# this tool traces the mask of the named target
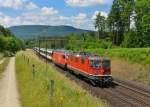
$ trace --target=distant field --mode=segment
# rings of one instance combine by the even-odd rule
[[[90,49],[88,50],[99,54],[105,56],[113,57],[122,58],[129,61],[142,64],[145,65],[150,65],[150,48],[116,48],[112,49],[106,49],[108,50],[102,49]]]
[[[20,95],[21,98],[20,98],[22,105],[22,107],[108,107],[108,104],[104,101],[98,99],[94,97],[88,92],[84,90],[74,82],[70,80],[66,77],[57,71],[52,67],[51,66],[47,66],[47,73],[45,70],[45,63],[38,59],[38,57],[33,54],[32,51],[25,51],[27,52],[20,53],[17,55],[16,60],[16,67],[17,77]],[[49,94],[50,87],[50,83],[49,85],[51,79],[54,80],[55,83],[54,88],[54,97],[51,99],[49,99],[50,92]],[[32,71],[32,67],[31,69],[32,64],[35,64],[36,70],[35,76],[33,78]],[[24,56],[21,55],[25,55],[27,59],[28,58],[30,59],[30,63],[28,64],[27,65],[27,60],[24,61]]]

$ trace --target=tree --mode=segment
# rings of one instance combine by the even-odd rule
[[[3,35],[0,35],[0,51],[2,52],[4,49],[5,41]]]
[[[139,43],[141,47],[149,47],[150,45],[150,0],[136,0],[136,24],[137,36],[140,42],[141,43]]]
[[[102,13],[99,12],[96,17],[95,22],[95,28],[98,29],[98,33],[99,39],[102,37],[103,37],[105,29],[106,21],[105,17],[100,14]]]
[[[7,52],[11,53],[15,53],[19,50],[24,48],[24,45],[22,41],[18,39],[11,33],[9,29],[5,28],[2,26],[0,26],[0,51],[3,52],[7,51]]]
[[[132,30],[129,31],[124,34],[125,35],[124,40],[122,44],[122,47],[129,48],[133,48],[140,47],[139,44],[139,40],[138,40],[136,32]]]
[[[133,0],[114,0],[113,3],[111,10],[108,16],[108,20],[107,18],[108,21],[109,31],[112,32],[112,37],[111,35],[114,44],[119,45],[123,42],[125,34],[124,36],[124,34],[125,32],[130,31],[131,19],[132,13],[133,15],[134,4]]]

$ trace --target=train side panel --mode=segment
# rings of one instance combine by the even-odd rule
[[[53,52],[52,59],[53,62],[58,65],[62,67],[65,67],[67,62],[65,56],[65,54],[63,53],[57,52]]]

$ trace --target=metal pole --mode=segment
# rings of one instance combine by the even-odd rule
[[[54,94],[54,80],[50,80],[50,99],[53,98]]]
[[[40,55],[40,38],[39,40],[39,57]]]
[[[47,71],[47,40],[45,38],[46,42],[46,73]]]
[[[34,78],[35,72],[35,65],[33,63],[32,68],[32,74]]]

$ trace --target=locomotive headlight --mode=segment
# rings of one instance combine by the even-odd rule
[[[69,58],[67,54],[66,57],[67,60]]]

